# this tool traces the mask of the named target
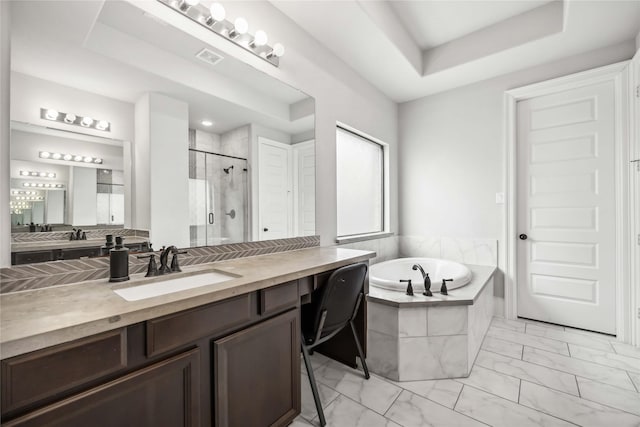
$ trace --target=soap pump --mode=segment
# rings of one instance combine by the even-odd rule
[[[110,250],[110,282],[120,282],[129,280],[129,249],[124,246],[123,241],[123,237],[117,235],[115,248]]]

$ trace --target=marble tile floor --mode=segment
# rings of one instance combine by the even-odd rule
[[[425,381],[395,382],[374,374],[366,381],[361,373],[316,353],[311,358],[328,427],[427,426],[494,426],[515,427],[538,426],[640,426],[640,349],[616,341],[614,337],[526,320],[509,320],[495,317],[468,378]],[[306,371],[302,368],[302,414],[290,425],[294,427],[319,426],[318,419]]]

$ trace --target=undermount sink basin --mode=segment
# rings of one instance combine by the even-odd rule
[[[238,277],[217,272],[206,273],[166,280],[114,290],[114,292],[123,298],[128,301],[136,301],[181,291],[210,285],[227,281]]]

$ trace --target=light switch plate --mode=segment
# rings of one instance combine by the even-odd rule
[[[505,194],[502,192],[497,192],[495,196],[495,200],[496,204],[504,204],[505,202]]]

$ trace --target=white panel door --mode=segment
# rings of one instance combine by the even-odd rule
[[[294,229],[297,236],[310,236],[315,235],[315,149],[314,140],[293,145],[295,160],[295,167],[294,167],[296,178],[294,182],[294,191],[295,199],[294,203],[295,211],[295,224]]]
[[[614,82],[605,82],[517,102],[518,170],[518,283],[518,316],[611,334],[616,333],[615,244],[615,195],[614,162],[615,120]]]
[[[259,197],[259,240],[265,240],[291,237],[292,219],[292,198],[290,147],[284,144],[269,142],[261,138],[259,146],[259,181],[258,185]]]

